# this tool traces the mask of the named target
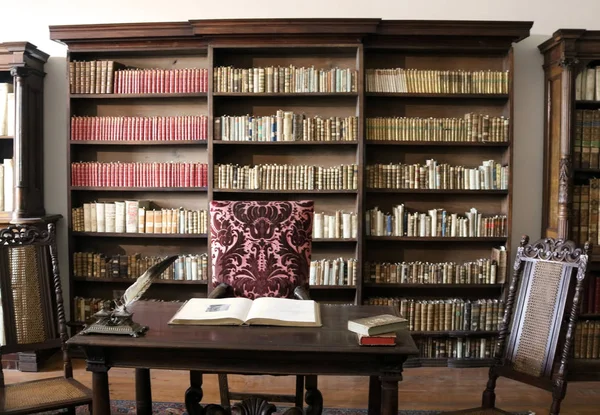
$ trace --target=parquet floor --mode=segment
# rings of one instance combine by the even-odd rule
[[[399,387],[399,404],[401,409],[427,409],[450,410],[472,407],[478,405],[487,377],[487,369],[414,368],[404,370],[404,380]],[[365,408],[367,404],[368,380],[364,378],[352,377],[319,377],[319,388],[323,394],[326,406],[335,407]],[[551,401],[550,393],[506,379],[500,379],[498,383],[497,405],[506,410],[533,410],[538,415],[546,415]],[[600,381],[587,383],[570,383],[561,415],[600,415]],[[189,378],[187,372],[162,370],[152,370],[152,392],[154,401],[182,402]],[[273,393],[292,393],[294,386],[294,377],[247,376],[230,376],[230,389],[241,391],[259,391]],[[134,377],[132,369],[112,368],[109,373],[111,399],[134,399]],[[60,375],[61,371],[61,362],[57,358],[48,364],[48,368],[39,373],[24,373],[16,371],[5,371],[5,381],[10,383]],[[213,375],[207,375],[204,382],[205,402],[218,402],[217,378]],[[75,378],[91,387],[91,373],[85,371],[84,362],[80,360],[74,360]]]

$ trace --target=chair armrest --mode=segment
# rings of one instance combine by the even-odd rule
[[[303,300],[310,300],[310,297],[308,291],[303,287],[299,286],[294,289],[294,296],[296,299]]]
[[[233,297],[233,291],[232,287],[228,284],[224,283],[220,283],[214,290],[213,289],[208,297],[208,298],[213,299],[215,299]]]

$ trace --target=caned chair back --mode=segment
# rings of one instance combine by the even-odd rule
[[[211,201],[210,206],[210,241],[212,276],[212,282],[214,287],[221,283],[228,283],[233,289],[234,296],[254,299],[265,296],[293,298],[295,288],[301,286],[308,289],[310,263],[311,259],[312,229],[314,213],[314,201]]]
[[[18,351],[60,347],[63,340],[66,341],[66,327],[57,257],[57,253],[54,224],[42,225],[38,227],[26,225],[12,225],[0,230],[0,291],[3,313],[2,320],[2,353]]]
[[[514,271],[506,302],[505,316],[500,331],[498,347],[496,351],[496,359],[502,359],[505,367],[531,378],[551,378],[556,363],[560,363],[559,370],[563,375],[566,368],[566,363],[572,342],[587,264],[589,244],[583,249],[577,248],[573,242],[559,239],[545,238],[528,245],[528,237],[524,236],[515,256]]]

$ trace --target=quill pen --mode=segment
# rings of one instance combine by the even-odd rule
[[[170,256],[147,269],[125,292],[121,298],[115,302],[115,312],[123,312],[142,296],[156,278],[160,276],[178,257],[177,255],[173,256]]]

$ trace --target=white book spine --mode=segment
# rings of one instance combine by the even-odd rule
[[[125,231],[127,233],[138,233],[138,221],[139,205],[139,201],[127,200],[129,201],[125,201],[125,220],[126,218]]]
[[[97,232],[106,232],[105,223],[105,204],[103,203],[96,203],[96,208],[97,228]]]
[[[13,177],[13,159],[4,159],[4,211],[12,211],[13,209],[14,188]]]
[[[125,202],[119,201],[121,202],[115,202],[115,232],[118,233],[125,233]]]
[[[110,233],[114,233],[115,231],[115,203],[105,203],[104,209],[105,211],[105,216],[104,214],[105,222],[105,231]]]

